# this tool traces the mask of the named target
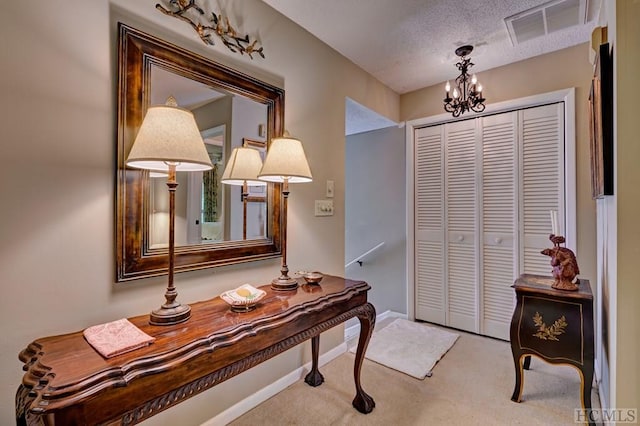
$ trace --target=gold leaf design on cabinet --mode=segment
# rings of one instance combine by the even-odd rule
[[[559,341],[558,336],[565,333],[565,330],[568,324],[564,315],[558,319],[550,326],[548,326],[544,323],[543,318],[537,311],[533,317],[533,321],[537,328],[537,332],[533,335],[543,340],[548,340]]]

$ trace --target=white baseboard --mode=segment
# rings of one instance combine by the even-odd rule
[[[214,417],[203,423],[201,426],[216,426],[225,425],[236,419],[242,415],[301,379],[311,370],[311,362],[310,362],[261,389]],[[319,366],[322,366],[341,355],[347,351],[347,346],[345,342],[319,356]]]
[[[406,319],[408,318],[407,314],[404,314],[388,310],[376,316],[376,323],[379,323],[385,319],[390,317],[395,318],[401,318]],[[359,322],[354,325],[349,327],[345,327],[345,341],[349,341],[359,335],[360,329],[360,324]]]

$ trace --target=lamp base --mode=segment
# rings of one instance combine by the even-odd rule
[[[190,317],[191,313],[191,309],[189,305],[176,304],[178,305],[170,308],[165,305],[151,312],[149,322],[152,325],[173,325],[187,321]]]
[[[281,277],[274,279],[271,284],[271,289],[278,291],[290,291],[295,290],[298,286],[298,282],[294,279],[287,276],[281,276]]]

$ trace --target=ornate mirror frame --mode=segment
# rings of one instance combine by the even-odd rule
[[[125,167],[125,161],[149,104],[150,94],[150,71],[152,66],[157,66],[201,83],[232,93],[242,95],[267,106],[268,113],[267,130],[267,140],[282,135],[284,118],[284,90],[275,87],[177,46],[119,23],[118,28],[118,91],[116,221],[116,278],[118,282],[167,274],[168,252],[166,248],[149,248],[148,226],[144,223],[149,208],[148,195],[149,184],[148,172]],[[283,230],[281,220],[281,185],[269,184],[267,195],[268,217],[265,238],[242,241],[229,241],[176,247],[175,258],[176,272],[186,271],[239,263],[281,256]]]

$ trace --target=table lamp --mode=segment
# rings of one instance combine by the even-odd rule
[[[153,325],[170,325],[180,323],[189,319],[192,309],[187,305],[180,304],[176,299],[178,294],[173,284],[174,276],[175,192],[178,185],[176,178],[176,171],[205,171],[213,167],[193,115],[189,110],[178,107],[175,98],[169,97],[165,105],[149,107],[139,130],[125,164],[130,167],[168,173],[167,182],[169,194],[169,236],[168,259],[168,284],[165,294],[165,303],[159,308],[151,312],[149,322]]]
[[[243,239],[246,239],[247,225],[247,208],[248,186],[249,184],[253,186],[258,185],[265,186],[267,182],[258,180],[258,174],[262,167],[262,161],[259,150],[246,147],[238,147],[233,149],[225,168],[221,180],[222,184],[237,185],[242,185],[243,217]]]
[[[286,258],[287,234],[287,209],[289,190],[288,183],[303,183],[312,181],[312,176],[301,141],[291,136],[286,131],[282,137],[275,138],[271,141],[263,167],[258,176],[259,179],[270,182],[282,183],[283,205],[282,213],[284,222],[283,231],[283,242],[281,276],[273,280],[271,286],[275,290],[284,291],[296,289],[298,285],[296,280],[288,276],[289,271]]]

